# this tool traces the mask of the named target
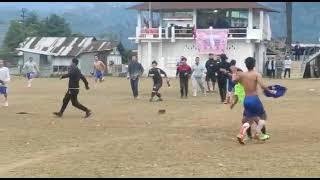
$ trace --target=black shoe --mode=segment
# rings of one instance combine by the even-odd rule
[[[85,117],[83,118],[89,118],[87,117],[91,116],[92,113],[89,109],[86,113]]]
[[[53,114],[58,117],[62,117],[62,113],[58,112],[54,112]]]

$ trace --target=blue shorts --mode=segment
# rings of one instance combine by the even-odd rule
[[[0,86],[0,94],[7,94],[7,87],[3,86]]]
[[[244,105],[244,111],[243,115],[245,118],[246,119],[256,118],[258,117],[262,119],[266,120],[266,114],[263,106],[262,103],[257,95],[253,96],[247,96],[245,97],[243,105]]]
[[[234,89],[235,85],[229,77],[227,80],[227,85],[228,89],[227,87],[228,91],[229,92],[234,92]]]
[[[103,75],[102,71],[96,71],[95,76],[97,79],[102,79]]]
[[[30,72],[26,74],[26,76],[28,79],[32,79],[34,74],[34,72]]]

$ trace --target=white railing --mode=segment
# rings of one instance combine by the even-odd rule
[[[136,37],[130,39],[136,39],[136,43],[137,42],[141,39],[168,39],[172,41],[170,42],[175,42],[176,39],[193,39],[195,35],[194,36],[194,32],[192,28],[185,27],[179,28],[174,27],[170,27],[162,28],[164,27],[152,28],[145,28],[139,29],[137,26],[136,33]],[[263,40],[262,38],[268,35],[266,35],[267,31],[264,31],[260,29],[237,28],[229,28],[228,39],[248,39]]]

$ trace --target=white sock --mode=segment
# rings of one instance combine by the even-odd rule
[[[258,122],[257,129],[256,127],[257,133],[261,134],[261,130],[265,124],[265,120],[261,120],[261,118]]]
[[[245,123],[241,126],[240,134],[243,135],[245,134],[247,130],[250,126],[251,125],[247,122]]]

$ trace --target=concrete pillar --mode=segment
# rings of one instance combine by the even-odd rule
[[[248,29],[250,29],[250,31],[253,27],[253,10],[250,8],[248,12]]]
[[[264,13],[261,9],[260,11],[260,21],[259,26],[263,33],[264,25]]]
[[[149,70],[151,66],[152,58],[152,42],[149,41],[148,44],[148,56],[146,64],[145,62],[146,66],[147,67],[144,67],[146,71],[145,70],[146,74]]]
[[[171,29],[171,42],[175,42],[175,28],[174,25]]]
[[[196,12],[197,12],[195,8],[193,11],[193,23],[194,27],[196,27],[197,21],[197,17]]]

